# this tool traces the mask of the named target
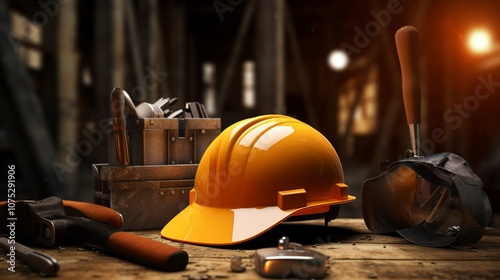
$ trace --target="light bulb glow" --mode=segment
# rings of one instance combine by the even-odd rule
[[[344,70],[347,66],[349,62],[349,57],[347,53],[343,50],[340,50],[336,49],[338,50],[334,50],[329,54],[328,59],[328,63],[330,67],[334,70],[339,71]]]
[[[471,51],[475,53],[483,53],[488,52],[491,48],[491,38],[490,34],[486,30],[478,29],[479,30],[475,30],[469,35],[468,44],[468,45]]]

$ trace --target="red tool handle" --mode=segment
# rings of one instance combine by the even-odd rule
[[[64,207],[69,208],[78,212],[86,218],[102,223],[106,224],[116,229],[121,229],[123,222],[123,218],[121,214],[114,210],[110,208],[104,206],[91,203],[67,200],[62,200]],[[0,201],[0,207],[3,207],[8,201]],[[72,214],[65,213],[70,216]]]
[[[63,205],[66,207],[72,208],[80,212],[87,218],[99,222],[107,224],[112,227],[117,229],[121,229],[123,222],[123,218],[121,214],[114,210],[110,208],[101,205],[90,203],[82,202],[67,200],[63,200]],[[69,215],[68,213],[65,214]]]
[[[419,37],[418,30],[412,26],[406,26],[399,29],[396,33],[395,37],[396,45],[402,73],[402,83],[404,103],[405,110],[408,124],[419,124],[421,116],[421,106],[420,102],[421,94],[420,84],[418,72],[418,53]]]
[[[179,271],[185,269],[189,258],[187,252],[175,247],[149,239],[126,232],[116,232],[111,235],[108,240],[108,250],[127,258],[150,267],[165,271]]]

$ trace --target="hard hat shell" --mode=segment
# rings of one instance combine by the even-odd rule
[[[200,161],[195,178],[194,187],[190,195],[190,204],[167,224],[161,232],[162,237],[183,242],[210,245],[228,245],[244,242],[261,234],[291,216],[321,213],[327,212],[330,206],[352,201],[356,198],[347,194],[348,188],[344,181],[342,166],[339,157],[330,142],[320,133],[310,126],[291,117],[280,115],[265,115],[237,122],[226,129],[210,144]]]

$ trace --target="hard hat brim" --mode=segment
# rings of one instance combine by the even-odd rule
[[[346,200],[332,199],[321,201],[310,202],[304,207],[284,211],[277,206],[273,206],[256,208],[243,208],[233,209],[209,207],[198,204],[193,202],[170,221],[161,231],[161,236],[168,239],[176,241],[202,245],[231,245],[241,243],[254,238],[264,233],[286,219],[296,214],[315,207],[328,206],[346,203],[354,200],[355,197],[349,195]]]

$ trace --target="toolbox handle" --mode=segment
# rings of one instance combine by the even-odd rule
[[[418,55],[419,37],[418,30],[412,26],[405,26],[397,31],[395,35],[396,46],[401,68],[402,76],[402,83],[404,103],[407,121],[409,125],[414,124],[419,124],[421,117],[421,103],[420,105],[421,91],[418,70]]]
[[[178,248],[162,243],[143,237],[127,232],[116,232],[109,237],[107,249],[124,257],[153,268],[165,271],[179,271],[185,269],[189,258],[187,252]]]

